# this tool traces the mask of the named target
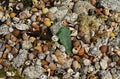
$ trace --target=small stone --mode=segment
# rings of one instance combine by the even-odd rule
[[[102,69],[106,69],[108,67],[107,60],[103,59],[100,61],[100,65]]]
[[[48,79],[47,75],[43,74],[41,75],[40,75],[39,79]]]
[[[38,52],[42,52],[42,47],[40,46],[37,46],[33,49],[40,51]]]
[[[58,41],[59,39],[56,35],[52,36],[51,40],[52,39],[54,41]]]
[[[28,51],[24,49],[20,49],[19,53],[13,60],[13,67],[16,67],[14,68],[19,67],[24,64],[24,63],[27,58]]]
[[[7,55],[10,62],[13,58],[13,54],[9,53],[8,52],[8,55]]]
[[[85,66],[87,66],[91,64],[91,61],[88,59],[84,59],[83,62]]]
[[[101,52],[103,53],[107,53],[108,51],[108,46],[106,45],[102,45],[100,48]]]
[[[43,59],[47,56],[43,53],[39,53],[38,56],[39,59]]]
[[[16,23],[15,27],[20,30],[28,30],[29,28],[30,27],[26,24],[19,24],[21,23],[17,24]]]
[[[33,53],[29,53],[31,54],[28,54],[28,59],[31,60],[34,58],[34,54]]]
[[[79,1],[75,3],[73,11],[74,12],[78,14],[82,14],[83,13],[88,14],[88,10],[91,9],[95,9],[95,7],[88,2],[86,1]]]
[[[78,55],[80,56],[84,55],[85,51],[84,48],[80,48],[79,52],[78,50]]]
[[[47,27],[50,27],[51,25],[51,21],[49,20],[45,20],[44,23]]]
[[[80,41],[78,40],[76,40],[73,44],[74,47],[81,47]]]
[[[42,11],[43,14],[45,14],[49,11],[48,8],[43,8]]]
[[[10,17],[13,18],[16,16],[16,13],[10,13]]]
[[[49,66],[50,70],[54,70],[52,71],[56,70],[56,65],[54,63],[50,63]]]
[[[9,32],[13,32],[14,30],[11,26],[9,29]]]
[[[76,69],[79,68],[79,64],[78,61],[73,61],[72,66],[74,66],[72,67]]]
[[[31,42],[26,40],[27,41],[23,41],[22,44],[22,48],[26,49],[30,49],[32,46]]]

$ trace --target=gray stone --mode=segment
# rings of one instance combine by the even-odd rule
[[[24,64],[24,63],[27,58],[28,51],[24,49],[20,49],[19,53],[13,60],[13,66],[16,67],[14,68],[19,67]]]
[[[69,10],[65,7],[63,6],[59,8],[58,7],[58,11],[55,13],[55,17],[57,18],[58,21],[64,20],[63,19],[67,13],[68,11]]]
[[[34,65],[36,66],[32,66],[28,67],[24,70],[22,75],[23,75],[29,79],[34,79],[39,78],[39,77],[44,71],[44,69],[39,65]]]
[[[29,26],[25,24],[19,23],[20,24],[16,24],[15,27],[20,30],[28,30],[29,28]]]
[[[22,46],[23,49],[30,49],[32,46],[31,42],[27,40],[25,41],[23,41]]]
[[[1,34],[5,35],[9,33],[9,26],[5,25],[7,24],[2,24],[0,27],[0,36]]]
[[[95,9],[95,7],[88,2],[86,1],[79,1],[75,3],[73,11],[74,12],[78,14],[83,14],[81,13],[88,14],[88,10],[91,9]]]
[[[73,23],[76,19],[77,21],[78,15],[79,14],[74,13],[70,13],[65,16],[65,20],[66,20],[71,23]]]
[[[111,73],[108,71],[103,70],[103,71],[100,72],[101,78],[102,79],[113,79]]]
[[[60,28],[64,26],[61,24],[63,23],[59,22],[50,27],[51,30],[53,34],[57,34]]]
[[[108,67],[107,60],[103,59],[100,61],[100,65],[102,69],[106,69]]]
[[[102,6],[104,6],[106,8],[112,9],[113,10],[120,11],[120,0],[101,0],[100,2]]]

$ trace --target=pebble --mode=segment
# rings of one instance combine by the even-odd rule
[[[29,28],[29,26],[25,24],[19,24],[21,23],[17,24],[16,23],[15,27],[20,30],[28,30]]]
[[[103,58],[100,62],[100,65],[102,69],[106,69],[108,66],[107,61],[104,59]]]
[[[89,9],[94,9],[96,8],[89,3],[90,2],[84,1],[79,1],[77,2],[76,2],[74,6],[73,11],[74,12],[78,14],[82,14],[83,13],[87,14]]]
[[[13,67],[17,68],[15,67],[19,67],[24,64],[25,61],[27,57],[28,51],[24,49],[20,49],[19,53],[13,60],[13,64],[14,62]]]
[[[83,62],[85,66],[89,66],[91,63],[92,62],[88,59],[84,59]]]
[[[26,40],[27,41],[23,41],[22,44],[22,48],[25,49],[30,49],[32,46],[31,42]]]
[[[76,69],[79,68],[79,64],[78,61],[73,61],[72,65],[74,66],[72,67]]]

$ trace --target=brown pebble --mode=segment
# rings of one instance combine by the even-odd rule
[[[65,63],[65,59],[62,57],[57,57],[58,61],[59,64],[63,65]]]
[[[90,57],[86,54],[85,54],[82,56],[88,59]]]
[[[14,47],[13,47],[10,52],[11,54],[16,55],[18,52],[18,50]]]
[[[78,52],[79,57],[80,56],[84,55],[85,51],[84,48],[81,48]]]
[[[40,29],[39,25],[35,24],[37,23],[32,23],[32,27],[34,28],[34,31],[39,31]]]
[[[90,0],[92,5],[95,5],[97,1],[95,0]]]
[[[7,58],[7,53],[3,53],[2,58],[5,59]]]
[[[44,65],[48,65],[48,62],[45,60],[41,60],[41,64]]]
[[[79,65],[78,61],[74,60],[76,61],[73,61],[72,65],[76,70],[79,66]]]
[[[108,9],[104,9],[106,10],[103,10],[104,15],[108,16],[110,14]]]
[[[20,35],[20,30],[16,29],[14,29],[13,34],[13,35],[17,37],[18,36]]]
[[[80,47],[80,45],[81,45],[79,40],[76,40],[73,44],[74,47]]]
[[[72,57],[79,62],[80,62],[80,57],[76,55]]]
[[[5,39],[10,40],[11,34],[7,34],[5,37]]]
[[[6,60],[3,60],[2,65],[5,67],[9,67],[10,66],[10,62]]]
[[[96,78],[92,76],[91,75],[89,79],[96,79]]]
[[[31,11],[33,12],[37,12],[39,10],[36,8],[32,8]]]
[[[52,63],[50,63],[49,66],[50,69],[54,71],[55,69],[56,71],[56,64]]]
[[[48,45],[43,45],[42,49],[43,47],[43,52],[49,51],[48,50]]]
[[[101,52],[103,53],[107,53],[108,51],[108,46],[106,45],[102,45],[100,48]]]
[[[41,54],[42,50],[42,46],[36,46],[34,49],[39,51]]]
[[[17,39],[14,35],[11,35],[11,41],[15,42]]]
[[[120,58],[117,62],[117,63],[120,67]]]

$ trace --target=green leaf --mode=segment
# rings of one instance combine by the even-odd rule
[[[57,36],[59,37],[60,41],[61,44],[64,45],[65,49],[66,49],[66,53],[70,55],[73,53],[71,52],[72,46],[70,34],[70,31],[68,27],[61,27],[59,31],[58,32]]]

